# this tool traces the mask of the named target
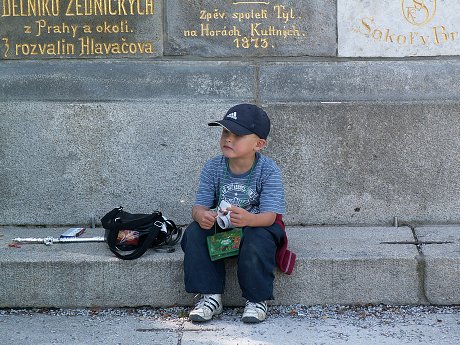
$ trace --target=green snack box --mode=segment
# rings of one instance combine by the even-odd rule
[[[207,237],[207,242],[209,254],[212,261],[215,261],[224,258],[233,256],[238,255],[239,251],[240,242],[243,235],[242,228],[234,228],[233,230],[217,233]]]

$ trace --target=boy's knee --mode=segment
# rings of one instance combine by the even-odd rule
[[[258,257],[274,256],[276,252],[277,244],[277,239],[272,232],[265,228],[245,228],[241,245],[240,250],[240,255],[242,263],[248,261],[257,260]]]
[[[192,222],[186,229],[184,232],[181,242],[181,246],[184,251],[186,247],[189,244],[193,246],[195,246],[200,243],[201,243],[206,240],[205,239],[207,235],[207,231],[203,230],[199,225],[197,222]]]
[[[262,242],[269,241],[273,241],[273,237],[271,233],[265,228],[257,227],[248,227],[246,228],[245,228],[243,236],[244,240],[252,244],[255,243],[256,245],[262,241]]]
[[[263,228],[253,228],[247,227],[244,232],[242,242],[240,249],[241,252],[247,255],[251,255],[260,251],[264,247],[271,244],[273,242],[273,238],[267,230]]]

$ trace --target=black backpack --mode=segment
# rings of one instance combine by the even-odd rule
[[[105,216],[100,219],[105,230],[105,237],[110,249],[118,258],[126,260],[131,260],[139,258],[145,253],[147,249],[152,247],[158,250],[170,252],[174,252],[174,245],[178,243],[182,234],[182,228],[176,226],[174,222],[162,216],[162,212],[156,211],[151,214],[133,214],[126,212],[121,206],[108,212]]]

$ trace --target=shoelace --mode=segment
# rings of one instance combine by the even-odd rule
[[[217,309],[218,309],[219,305],[219,302],[215,299],[209,296],[204,295],[196,305],[195,308],[199,308],[206,307],[212,312]]]
[[[262,302],[258,302],[254,303],[255,302],[246,301],[246,306],[250,308],[259,309],[263,311],[265,313],[267,312],[267,308],[266,304]]]

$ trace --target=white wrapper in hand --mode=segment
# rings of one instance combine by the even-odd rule
[[[223,229],[229,229],[234,227],[230,220],[230,211],[227,212],[226,209],[232,205],[230,204],[224,200],[222,200],[219,206],[218,211],[217,224]]]

